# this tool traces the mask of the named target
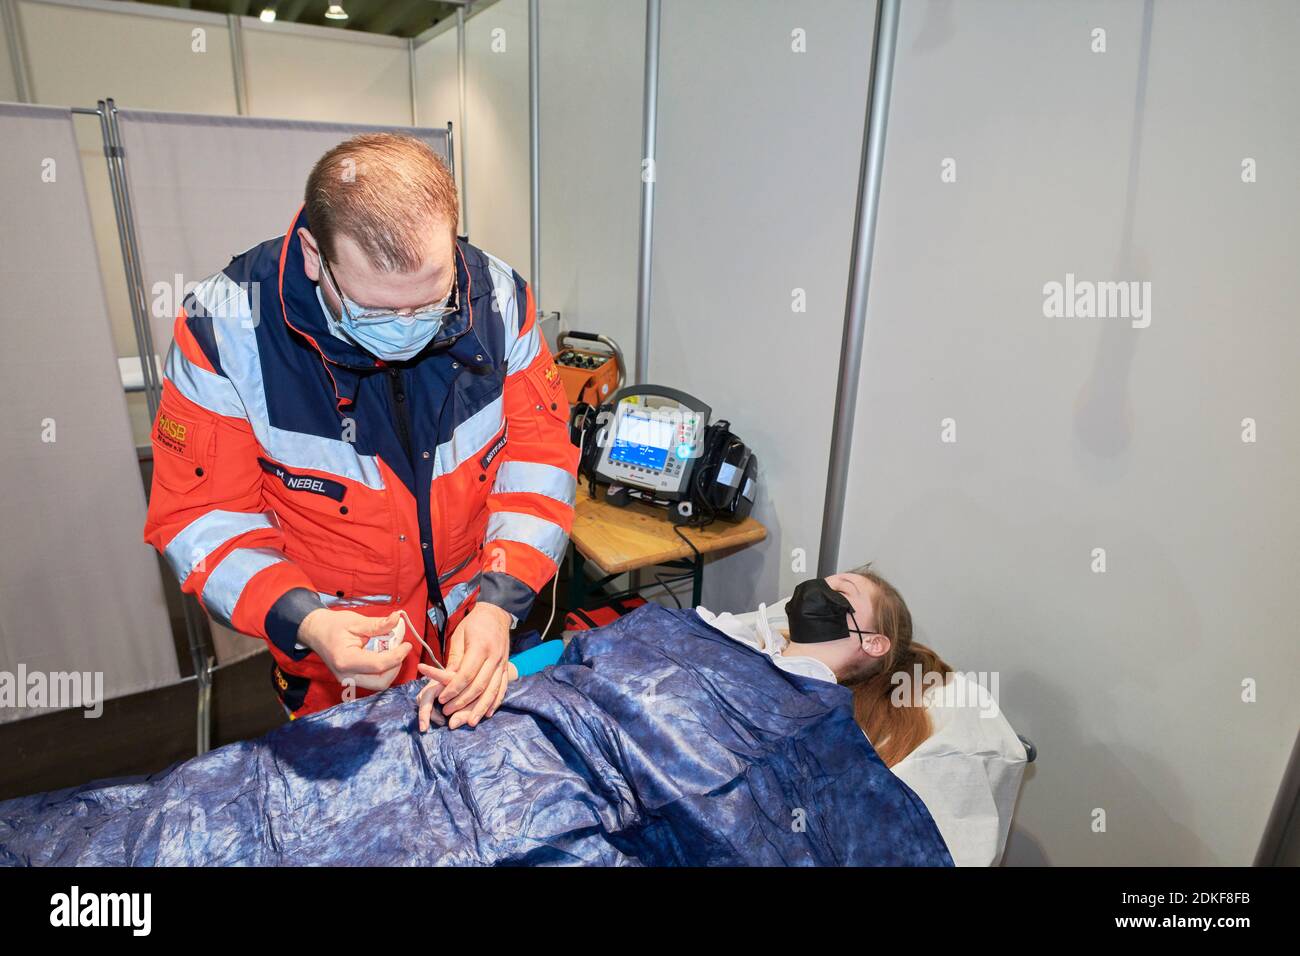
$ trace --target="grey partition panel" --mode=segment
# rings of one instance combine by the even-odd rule
[[[635,290],[637,281],[639,176],[646,3],[642,0],[542,3],[541,82],[542,86],[541,197],[542,232],[541,265],[546,277],[546,311],[560,311],[568,328],[608,334],[619,342],[629,363],[635,362]]]
[[[1291,3],[1030,4],[1007,2],[904,4],[840,564],[843,568],[872,558],[908,599],[920,638],[960,670],[999,672],[1002,709],[1042,752],[1022,791],[1008,861],[1071,864],[1250,864],[1300,720],[1294,598],[1300,562],[1300,406],[1297,242],[1300,121],[1291,93],[1299,83],[1300,11]]]
[[[0,418],[0,677],[0,723],[40,712],[36,692],[43,683],[48,703],[84,707],[86,697],[111,698],[175,682],[180,677],[155,554],[141,541],[146,506],[113,344],[71,116],[66,109],[0,104],[0,202],[6,227],[0,230],[0,315],[6,340],[0,358],[7,413]]]
[[[649,380],[693,393],[725,418],[759,457],[759,491],[753,514],[769,531],[764,542],[709,561],[702,602],[712,610],[742,611],[785,594],[815,570],[835,393],[835,370],[841,335],[876,4],[852,0],[823,0],[792,13],[790,5],[779,2],[669,0],[663,4],[656,174]]]
[[[302,202],[306,178],[314,164],[331,146],[363,132],[391,131],[413,135],[427,142],[445,161],[448,157],[447,129],[389,127],[129,110],[118,111],[145,286],[157,352],[165,353],[179,301],[177,291],[223,268],[231,257],[260,242],[286,232]]]

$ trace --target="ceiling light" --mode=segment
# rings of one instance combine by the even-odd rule
[[[349,18],[341,3],[330,3],[325,14],[325,18],[336,20],[345,20]]]
[[[266,7],[260,12],[259,19],[263,22],[270,23],[276,21],[276,11],[274,7]]]

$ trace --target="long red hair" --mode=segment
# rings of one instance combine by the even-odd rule
[[[915,705],[911,694],[897,695],[905,699],[901,703],[894,700],[894,674],[906,674],[908,683],[914,682],[916,664],[920,663],[924,680],[934,674],[945,680],[953,669],[933,650],[913,640],[913,626],[911,613],[899,592],[867,564],[850,572],[867,579],[872,584],[872,600],[876,629],[890,639],[890,648],[877,664],[840,682],[853,691],[855,720],[865,733],[886,766],[893,767],[932,734],[932,727],[924,706]]]

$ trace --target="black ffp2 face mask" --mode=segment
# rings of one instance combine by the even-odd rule
[[[822,578],[806,580],[796,586],[786,606],[791,641],[804,644],[822,643],[842,639],[852,634],[862,635],[866,633],[849,624],[854,612],[852,606],[846,597],[835,590]]]

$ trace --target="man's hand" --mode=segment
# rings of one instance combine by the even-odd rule
[[[462,725],[476,726],[481,719],[492,716],[503,698],[509,681],[508,669],[510,613],[494,605],[478,602],[462,620],[451,636],[446,670],[450,678],[438,693],[437,700],[449,721],[448,726],[453,729]]]
[[[321,608],[309,613],[300,624],[297,640],[317,654],[340,682],[373,691],[385,690],[395,679],[403,661],[414,645],[405,641],[383,652],[366,651],[363,646],[370,638],[391,631],[397,626],[399,615],[395,613],[385,618],[367,617],[351,610]]]
[[[418,723],[421,734],[429,729],[439,693],[454,676],[451,672],[422,663],[420,663],[417,670],[429,680],[417,695]],[[507,672],[506,679],[496,700],[487,716],[491,716],[500,705],[505,695],[509,682],[517,680],[519,676],[518,670],[513,663],[507,662]]]

